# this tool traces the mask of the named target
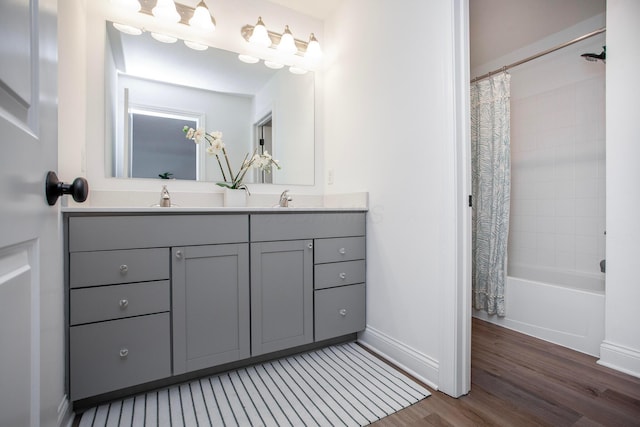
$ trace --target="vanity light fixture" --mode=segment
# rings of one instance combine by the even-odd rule
[[[262,49],[271,48],[276,52],[263,55],[257,53],[258,58],[256,60],[256,52],[250,55],[240,55],[239,59],[246,62],[247,56],[255,59],[251,63],[258,62],[259,59],[263,59],[266,66],[270,68],[281,68],[283,64],[290,65],[290,71],[295,74],[303,74],[308,71],[307,66],[311,66],[320,60],[322,53],[319,43],[313,32],[311,33],[308,42],[295,39],[287,24],[282,34],[267,30],[260,16],[255,26],[247,25],[243,26],[241,30],[241,35],[247,42]],[[303,66],[299,65],[303,57],[304,59]]]
[[[173,0],[157,0],[156,6],[152,9],[152,13],[155,17],[161,21],[169,23],[176,23],[181,20],[181,16],[177,11],[176,6]]]
[[[256,24],[253,28],[250,36],[248,40],[251,43],[259,46],[266,47],[271,46],[272,42],[270,38],[267,30],[260,16]]]
[[[198,4],[195,9],[192,17],[189,21],[189,25],[193,27],[204,31],[211,32],[215,30],[215,20],[203,0],[201,0]]]
[[[211,32],[215,30],[216,20],[211,14],[204,0],[200,1],[195,8],[174,2],[173,0],[110,0],[119,7],[131,12],[139,12],[143,14],[153,16],[166,24],[170,24],[177,23],[189,26],[199,31]],[[113,26],[122,32],[133,35],[139,35],[150,30],[119,23],[114,23]],[[157,32],[150,32],[152,37],[157,40],[164,43],[175,43],[178,39],[177,37],[163,33]],[[202,43],[189,40],[184,40],[185,45],[194,50],[202,51],[208,49],[208,45]]]

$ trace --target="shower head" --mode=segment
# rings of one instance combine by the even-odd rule
[[[600,54],[590,53],[586,53],[581,55],[581,58],[582,57],[588,61],[595,62],[599,60],[606,62],[606,46],[603,46],[603,50]]]

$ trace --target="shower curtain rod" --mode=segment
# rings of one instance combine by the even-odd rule
[[[485,79],[494,75],[502,72],[548,54],[581,41],[602,33],[606,31],[606,27],[604,27],[584,35],[534,55],[528,57],[524,59],[502,67],[472,79],[470,83],[474,83],[477,81]]]

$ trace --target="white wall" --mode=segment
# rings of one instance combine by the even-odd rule
[[[386,355],[432,385],[440,386],[454,376],[450,371],[444,380],[439,370],[448,360],[439,360],[447,354],[440,341],[440,333],[448,322],[441,309],[444,305],[453,310],[440,296],[456,287],[456,191],[454,99],[454,2],[411,0],[350,0],[326,21],[325,78],[325,112],[326,180],[332,175],[333,183],[325,187],[327,193],[369,190],[370,209],[367,226],[367,328],[361,340]]]
[[[640,122],[638,114],[637,101],[640,97],[640,82],[637,77],[640,66],[640,50],[637,45],[640,38],[640,3],[636,0],[607,0],[607,70],[606,83],[607,87],[606,102],[607,132],[607,271],[605,325],[605,340],[602,345],[600,363],[640,377],[640,308],[640,281],[638,271],[638,260],[640,256],[640,185],[640,170],[638,163],[640,156]]]

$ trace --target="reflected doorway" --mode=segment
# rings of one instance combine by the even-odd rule
[[[257,146],[259,154],[264,154],[265,151],[273,155],[273,143],[272,120],[272,115],[270,113],[256,124]],[[273,183],[273,174],[261,170],[258,174],[258,183]]]

